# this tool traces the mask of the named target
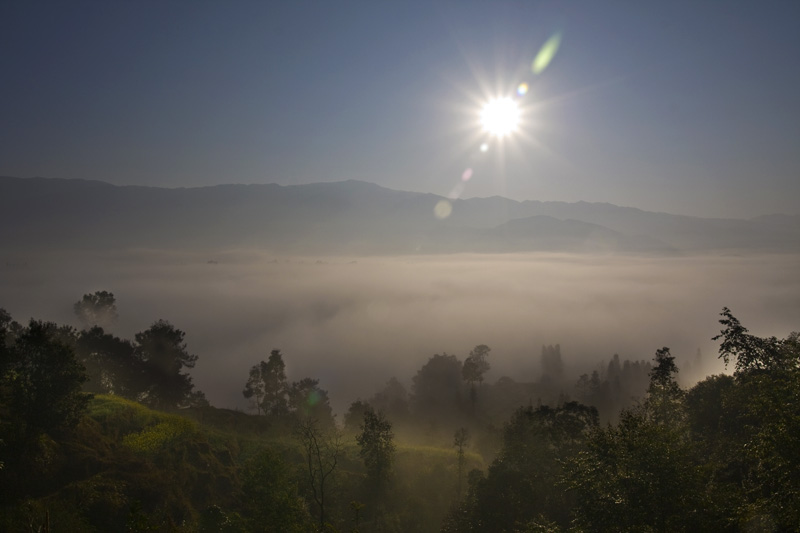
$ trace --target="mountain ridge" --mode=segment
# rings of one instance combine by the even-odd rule
[[[265,184],[233,184],[174,188],[112,184],[97,180],[46,178],[16,178],[0,176],[0,241],[15,249],[69,247],[98,249],[143,246],[162,248],[255,246],[284,252],[366,254],[543,251],[593,251],[633,253],[679,253],[718,250],[742,250],[780,252],[800,252],[800,216],[776,214],[746,219],[706,218],[649,211],[607,203],[516,200],[501,197],[450,199],[430,193],[399,191],[361,180],[295,185]],[[434,206],[445,199],[451,204],[452,214],[442,220],[434,216]]]

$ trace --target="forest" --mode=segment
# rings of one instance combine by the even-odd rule
[[[432,355],[416,373],[377,384],[373,396],[354,400],[341,417],[334,415],[324,383],[312,376],[290,381],[285,370],[291,355],[269,346],[242,379],[242,395],[252,404],[249,412],[213,407],[189,375],[198,358],[188,350],[184,332],[164,319],[127,340],[108,332],[118,315],[113,293],[100,291],[85,295],[73,305],[81,328],[33,319],[25,325],[0,308],[0,530],[37,532],[82,531],[244,532],[597,532],[796,531],[800,526],[800,337],[796,331],[783,338],[753,336],[726,307],[720,313],[719,354],[729,371],[682,387],[676,360],[667,347],[655,347],[651,361],[622,360],[616,355],[586,375],[567,375],[559,345],[541,346],[541,376],[536,382],[518,382],[509,377],[486,380],[492,361],[491,347],[477,344],[464,359],[444,352]]]

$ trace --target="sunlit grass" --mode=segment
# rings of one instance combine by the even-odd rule
[[[155,453],[180,440],[196,436],[200,428],[195,421],[178,415],[154,411],[138,403],[115,396],[98,394],[89,406],[89,416],[98,422],[113,438],[120,439],[123,445],[138,453]]]
[[[168,415],[167,419],[151,427],[146,428],[140,432],[129,434],[122,439],[122,443],[133,450],[140,453],[155,453],[165,448],[171,444],[182,439],[191,437],[197,434],[197,425],[192,421],[182,417],[172,415]]]

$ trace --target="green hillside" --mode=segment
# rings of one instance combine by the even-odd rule
[[[764,338],[751,335],[726,308],[722,309],[719,356],[734,368],[732,375],[713,375],[685,390],[678,382],[676,358],[664,346],[646,366],[613,358],[605,371],[580,376],[574,389],[582,401],[566,398],[559,345],[542,348],[546,380],[525,385],[504,377],[493,384],[482,383],[491,348],[479,344],[463,362],[454,355],[434,354],[414,376],[411,396],[398,380],[390,380],[375,397],[352,402],[340,427],[316,378],[288,382],[280,349],[251,369],[243,394],[254,403],[256,415],[211,407],[182,368],[193,365],[181,331],[161,320],[130,342],[108,335],[98,327],[82,330],[33,320],[24,328],[0,309],[0,515],[0,531],[23,532],[349,532],[529,533],[533,532],[796,531],[800,515],[800,334]],[[645,397],[633,404],[622,403],[646,375]],[[558,401],[522,403],[534,393],[551,400],[557,392]]]
[[[0,523],[3,531],[24,531],[41,527],[49,520],[49,531],[279,531],[275,524],[296,520],[300,532],[313,527],[314,508],[305,503],[304,493],[308,490],[304,453],[291,428],[281,423],[270,424],[265,418],[207,406],[178,414],[155,411],[135,402],[110,395],[96,395],[72,434],[57,442],[46,437],[47,454],[30,480],[33,496],[5,506]],[[405,530],[436,531],[457,495],[457,459],[455,450],[398,444],[393,484],[405,500],[403,507],[413,507],[414,512],[391,511],[392,519]],[[350,502],[358,501],[365,474],[354,438],[344,440],[344,453],[332,485],[330,505],[333,530],[350,531],[356,515]],[[287,515],[270,523],[255,522],[269,506],[275,513]],[[478,454],[467,454],[470,469],[484,466]],[[253,471],[266,473],[265,479],[254,479]],[[368,509],[360,509],[360,516],[369,516]]]

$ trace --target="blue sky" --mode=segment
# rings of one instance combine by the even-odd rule
[[[516,199],[604,201],[646,209],[704,216],[747,217],[776,212],[800,214],[800,3],[796,2],[266,2],[141,1],[47,2],[9,0],[0,4],[0,175],[95,179],[116,183],[174,187],[238,183],[304,183],[358,179],[400,189],[466,197],[498,194]],[[528,82],[531,91],[518,101],[525,111],[520,131],[501,141],[483,134],[477,117],[486,98],[511,95],[520,82]],[[562,44],[547,69],[535,76],[529,66],[546,40],[559,32]],[[470,181],[461,180],[467,167],[473,170]]]

